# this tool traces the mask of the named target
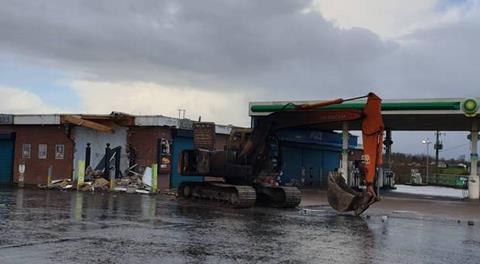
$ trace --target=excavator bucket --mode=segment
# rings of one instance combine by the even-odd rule
[[[353,190],[346,184],[345,180],[342,175],[336,172],[329,173],[328,183],[328,187],[327,196],[330,206],[336,210],[341,212],[354,211],[355,215],[359,215],[365,211],[372,204],[377,201],[376,197],[370,193],[365,191],[363,192],[357,192]]]

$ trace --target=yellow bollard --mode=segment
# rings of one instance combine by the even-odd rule
[[[115,189],[115,177],[114,173],[113,175],[110,173],[108,173],[108,174],[110,178],[110,191],[114,191]]]
[[[49,187],[51,187],[52,178],[53,170],[53,166],[50,165],[48,168],[47,181],[47,187],[51,188]]]
[[[114,191],[115,189],[114,190],[115,186],[115,178],[111,176],[110,185],[110,191]]]
[[[82,187],[84,183],[85,171],[85,162],[84,160],[80,160],[78,161],[77,172],[77,190],[78,190]]]
[[[153,193],[157,193],[157,187],[158,169],[158,164],[154,163],[156,164],[152,164],[152,169],[151,186],[151,192]]]

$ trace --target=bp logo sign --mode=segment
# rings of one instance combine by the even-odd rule
[[[462,109],[466,116],[471,117],[475,116],[479,108],[479,104],[477,100],[474,98],[469,98],[465,100],[464,100],[461,106],[462,106]]]

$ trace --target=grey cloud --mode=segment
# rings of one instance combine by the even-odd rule
[[[377,72],[385,76],[376,79],[376,86],[382,89],[389,89],[388,95],[396,98],[421,97],[456,97],[479,96],[479,87],[478,70],[480,66],[480,55],[478,51],[480,44],[480,24],[463,21],[457,23],[440,25],[436,27],[415,32],[402,38],[406,44],[380,60],[378,64],[371,68],[371,75]]]
[[[34,57],[87,76],[109,81],[136,80],[173,84],[184,84],[211,89],[261,89],[287,94],[293,89],[306,92],[326,87],[347,93],[356,79],[367,84],[373,83],[364,74],[364,66],[390,50],[392,46],[380,41],[375,34],[363,29],[339,30],[317,13],[303,13],[311,1],[272,0],[268,1],[206,1],[14,1],[4,3],[0,13],[0,51]]]
[[[478,71],[480,67],[480,29],[478,16],[456,22],[414,32],[397,40],[385,41],[369,30],[359,28],[339,29],[316,12],[303,12],[310,6],[310,0],[205,0],[199,1],[165,0],[106,0],[102,1],[2,0],[0,11],[0,55],[14,55],[60,69],[79,79],[91,79],[110,82],[135,81],[153,82],[163,85],[187,85],[196,89],[231,91],[243,93],[251,100],[302,99],[342,97],[360,95],[372,90],[387,98],[424,97],[479,96]],[[421,153],[424,149],[419,142],[425,134],[414,136],[398,133],[395,147],[397,151]],[[465,141],[463,135],[448,136],[448,144]],[[452,149],[450,156],[467,151],[464,149]]]
[[[365,29],[355,28],[347,30],[337,28],[316,12],[304,12],[311,3],[306,0],[265,0],[261,1],[207,0],[200,1],[156,0],[124,1],[120,0],[88,1],[3,1],[0,11],[0,53],[13,54],[31,58],[80,76],[105,81],[144,81],[170,85],[187,85],[200,89],[243,90],[246,94],[261,90],[264,99],[302,99],[357,95],[373,90],[385,97],[454,96],[476,96],[479,83],[475,71],[479,65],[477,48],[480,43],[480,28],[474,20],[442,25],[407,35],[401,39],[406,45],[382,40],[375,34]]]

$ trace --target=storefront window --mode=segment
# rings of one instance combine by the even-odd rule
[[[38,158],[41,159],[47,159],[47,144],[39,144],[38,147]]]
[[[31,157],[31,144],[23,144],[22,149],[22,158],[25,159],[30,159]]]
[[[64,159],[64,144],[57,144],[55,147],[55,159],[59,160]]]

